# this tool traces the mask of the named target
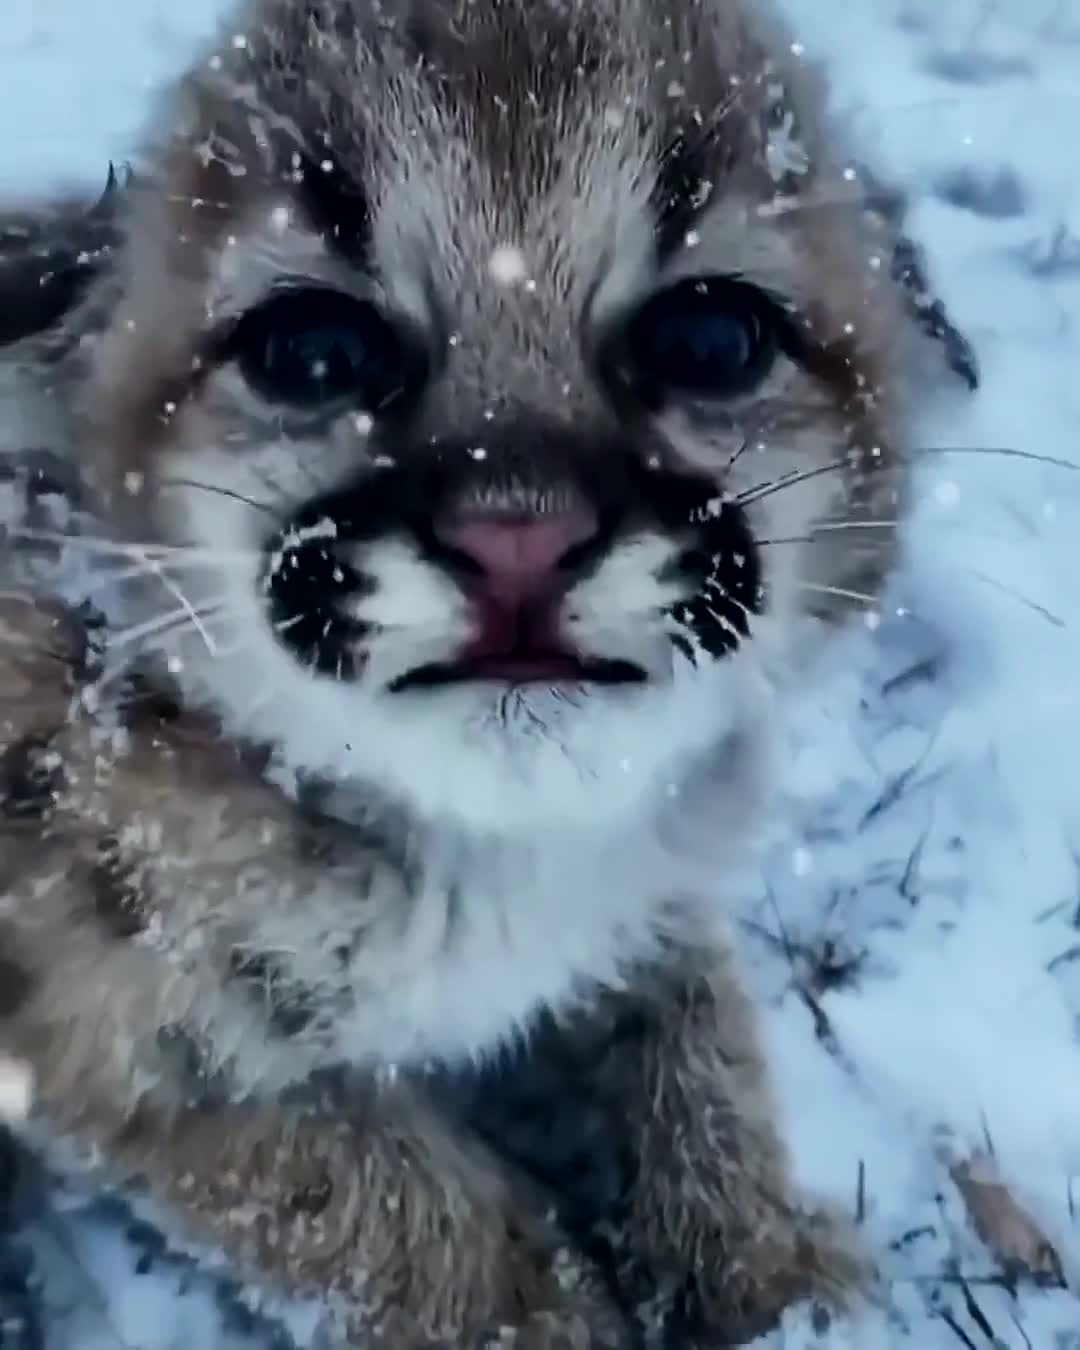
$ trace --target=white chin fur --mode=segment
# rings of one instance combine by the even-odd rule
[[[365,782],[432,824],[456,825],[472,833],[504,835],[563,827],[575,830],[613,824],[649,800],[675,794],[691,762],[732,735],[769,722],[761,703],[766,694],[749,661],[738,657],[695,671],[681,659],[673,681],[665,686],[628,686],[554,689],[538,685],[509,688],[494,683],[457,685],[392,694],[311,676],[275,643],[263,624],[235,656],[210,657],[188,645],[180,676],[190,696],[213,703],[236,733],[277,746],[285,767],[342,783]]]

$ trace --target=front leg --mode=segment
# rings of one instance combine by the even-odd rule
[[[232,996],[230,946],[215,946],[245,892],[238,879],[253,876],[260,918],[269,906],[275,878],[295,897],[313,897],[329,874],[356,905],[380,885],[388,905],[400,895],[364,836],[327,822],[305,822],[251,765],[200,724],[132,709],[122,738],[106,731],[79,694],[88,664],[76,615],[0,597],[0,1051],[29,1069],[35,1091],[29,1130],[84,1146],[106,1176],[122,1186],[138,1178],[180,1236],[220,1248],[242,1276],[265,1289],[326,1302],[333,1346],[376,1350],[477,1349],[505,1340],[522,1350],[620,1350],[621,1324],[557,1229],[534,1212],[491,1152],[438,1119],[411,1084],[357,1071],[349,1094],[311,1101],[313,1061],[280,1046],[263,1020],[248,1041],[228,1040],[249,1014],[247,996]],[[285,1099],[278,1079],[265,1080],[273,1057],[297,1055],[291,1086],[304,1100]]]
[[[504,1344],[531,1350],[620,1350],[624,1331],[603,1296],[589,1286],[587,1273],[555,1232],[522,1206],[490,1157],[458,1140],[405,1089],[394,1088],[355,1102],[348,1118],[237,1104],[165,1117],[144,1109],[107,1135],[106,1150],[114,1168],[139,1176],[190,1236],[221,1247],[239,1271],[280,1291],[318,1299],[326,1305],[330,1344],[372,1350],[477,1350]]]
[[[792,1178],[751,1002],[741,986],[729,947],[686,953],[643,979],[632,993],[614,998],[614,1016],[639,1028],[638,1036],[616,1037],[603,1068],[630,1129],[638,1167],[617,1236],[615,1256],[622,1282],[638,1308],[653,1344],[712,1347],[743,1344],[777,1324],[786,1307],[805,1299],[837,1312],[848,1306],[868,1283],[869,1270],[843,1217],[800,1202]]]

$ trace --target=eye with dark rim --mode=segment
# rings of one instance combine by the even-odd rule
[[[791,321],[776,301],[757,287],[737,279],[721,276],[682,280],[648,299],[631,319],[624,335],[621,365],[623,378],[643,401],[656,408],[673,396],[721,400],[735,398],[753,391],[769,374],[778,352],[792,350]]]
[[[235,362],[248,383],[263,399],[310,411],[340,403],[374,414],[388,410],[422,378],[421,362],[392,324],[371,303],[325,287],[284,287],[241,316],[226,336],[218,356]]]

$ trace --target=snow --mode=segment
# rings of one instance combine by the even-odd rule
[[[867,622],[809,676],[792,726],[785,794],[761,880],[749,891],[741,938],[768,1016],[767,1029],[800,1178],[857,1216],[889,1282],[888,1302],[859,1325],[817,1333],[800,1311],[762,1345],[783,1348],[1076,1350],[1080,1343],[1080,1304],[1071,1293],[1022,1281],[1013,1294],[994,1277],[1000,1265],[976,1235],[955,1180],[957,1162],[991,1150],[1001,1177],[1054,1247],[1067,1274],[1080,1267],[1080,1049],[1080,629],[1080,473],[1080,185],[1074,126],[1080,107],[1080,0],[786,0],[809,58],[823,53],[833,69],[838,108],[873,165],[899,176],[918,198],[913,229],[929,252],[936,287],[981,355],[984,388],[974,400],[962,395],[920,430],[922,488],[906,564],[880,622]],[[216,7],[210,0],[112,0],[107,8],[72,0],[7,0],[0,29],[0,192],[32,192],[46,183],[103,182],[105,161],[127,154],[142,118],[145,90],[185,61]],[[223,1331],[221,1294],[164,1258],[145,1275],[131,1274],[136,1246],[106,1211],[71,1206],[35,1244],[44,1263],[83,1283],[49,1296],[76,1308],[54,1350],[237,1346],[267,1342],[236,1310]]]

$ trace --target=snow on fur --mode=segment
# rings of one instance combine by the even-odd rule
[[[798,1168],[807,1183],[853,1207],[887,1275],[882,1305],[857,1326],[815,1329],[798,1310],[762,1347],[844,1350],[1070,1347],[1080,1344],[1080,1302],[1068,1288],[1080,1269],[1080,678],[1080,329],[1080,171],[1072,130],[1080,104],[1080,0],[786,0],[808,53],[830,60],[841,111],[871,162],[901,176],[918,200],[913,230],[928,249],[937,289],[980,352],[984,390],[922,430],[922,490],[891,612],[860,630],[808,679],[791,731],[786,790],[761,875],[749,884],[740,932],[763,1002]],[[305,1342],[304,1316],[263,1321],[223,1273],[198,1272],[110,1201],[39,1188],[0,1225],[0,1314],[26,1331],[18,1350],[39,1346],[43,1314],[51,1350],[222,1350]],[[107,14],[73,0],[9,0],[0,27],[9,135],[0,138],[0,190],[19,193],[75,178],[94,185],[108,159],[121,159],[142,112],[143,91],[183,58],[218,6],[208,0],[178,9],[159,0],[116,0]]]

